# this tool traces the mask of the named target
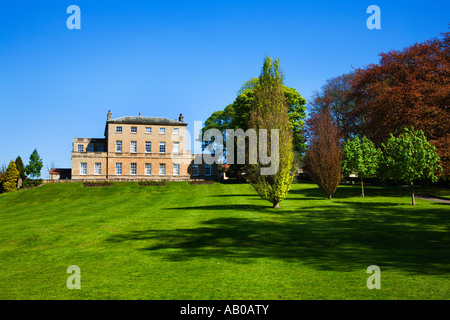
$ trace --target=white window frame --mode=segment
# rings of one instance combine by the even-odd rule
[[[173,153],[176,154],[180,154],[180,143],[178,142],[174,142],[173,145]],[[175,145],[176,146],[177,145],[178,146],[176,151]]]
[[[101,163],[94,163],[94,175],[101,175]]]
[[[166,175],[166,164],[164,163],[160,163],[159,166],[159,175],[162,176]]]
[[[146,127],[145,130],[146,135],[147,134],[151,134],[152,132],[151,128],[152,129],[151,127]]]
[[[173,166],[173,175],[175,176],[179,176],[180,174],[180,164],[174,163]]]
[[[159,153],[166,153],[166,146],[165,142],[159,142]],[[161,151],[162,149],[163,147],[163,151]]]
[[[137,133],[137,127],[133,126],[130,128],[130,133]]]
[[[115,175],[122,175],[122,163],[116,163],[115,166]]]
[[[78,144],[77,147],[78,152],[84,152],[84,145],[82,144]]]
[[[165,134],[165,128],[163,127],[162,126],[159,130],[159,134]]]
[[[130,163],[130,175],[137,175],[137,163]]]
[[[179,128],[174,128],[173,130],[173,134],[178,135],[179,133]]]
[[[130,144],[130,153],[137,153],[137,141],[131,141]]]
[[[122,153],[123,149],[123,145],[121,140],[116,140],[116,152],[118,153]],[[121,146],[120,147],[120,148],[117,147]]]
[[[145,163],[145,175],[151,175],[151,168],[152,170],[151,166],[151,163]]]
[[[116,126],[116,133],[122,133],[123,131],[123,127],[121,126]]]
[[[87,175],[87,163],[85,162],[81,162],[80,165],[80,175]]]
[[[151,148],[152,146],[151,141],[145,141],[145,152],[147,153],[151,153]],[[150,148],[147,148],[148,147]]]

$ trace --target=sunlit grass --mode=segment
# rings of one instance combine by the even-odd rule
[[[409,189],[366,187],[366,198],[359,198],[359,186],[340,186],[332,201],[327,200],[313,184],[295,184],[280,209],[272,209],[270,203],[259,198],[247,184],[189,185],[186,181],[159,186],[141,187],[136,183],[115,183],[113,187],[84,188],[81,183],[54,184],[29,190],[0,195],[0,298],[5,299],[448,299],[450,288],[450,262],[449,205],[417,199],[417,206],[410,206]],[[378,265],[381,269],[381,290],[369,290],[366,286],[368,265]],[[77,264],[81,269],[81,290],[68,290],[66,268]]]

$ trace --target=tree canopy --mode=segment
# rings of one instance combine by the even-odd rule
[[[25,170],[26,174],[32,177],[33,178],[39,178],[41,175],[41,171],[43,166],[43,162],[39,154],[38,153],[37,149],[34,149],[34,150],[30,156],[30,160],[28,165],[26,166]]]
[[[381,160],[381,151],[375,147],[374,143],[364,136],[361,140],[357,135],[352,139],[346,140],[343,149],[343,154],[342,167],[343,173],[349,175],[355,173],[360,178],[362,191],[361,196],[364,197],[364,188],[363,179],[366,178],[375,177],[378,173],[379,164]]]
[[[267,56],[264,61],[263,68],[259,80],[259,84],[255,87],[253,99],[248,119],[248,127],[256,131],[258,139],[259,155],[257,164],[249,164],[247,172],[247,178],[254,190],[263,198],[271,202],[274,208],[278,208],[280,203],[286,196],[290,188],[294,175],[292,168],[294,156],[293,151],[293,144],[292,131],[288,115],[288,104],[286,100],[283,88],[283,77],[279,68],[279,59],[273,60]],[[263,170],[267,169],[267,164],[262,159],[262,155],[271,157],[270,167],[275,168],[271,173],[264,174]],[[262,137],[261,129],[266,130],[266,135]],[[277,131],[276,136],[273,130]],[[276,150],[272,148],[274,145]]]
[[[385,174],[401,181],[408,183],[413,187],[416,180],[421,179],[428,179],[435,182],[437,179],[436,173],[442,171],[440,164],[440,159],[436,152],[436,147],[431,145],[427,140],[422,130],[414,130],[414,126],[409,129],[406,128],[396,137],[391,133],[388,139],[382,144],[384,159],[384,165],[383,170]],[[414,189],[412,192],[412,204],[415,205],[414,194]]]

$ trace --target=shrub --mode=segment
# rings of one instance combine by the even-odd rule
[[[22,181],[22,188],[31,188],[39,186],[41,183],[42,185],[42,179],[30,180],[27,179]]]
[[[114,185],[110,182],[104,181],[100,182],[87,182],[83,183],[83,186],[86,187],[111,187]]]
[[[139,185],[142,186],[165,186],[166,184],[165,182],[151,181],[143,181],[139,182]]]
[[[211,180],[207,180],[203,181],[189,181],[189,184],[194,185],[211,185],[215,184],[215,182]]]
[[[2,187],[5,192],[9,192],[18,190],[17,189],[17,183],[19,176],[20,176],[15,163],[12,159],[8,167],[5,175],[3,179]]]

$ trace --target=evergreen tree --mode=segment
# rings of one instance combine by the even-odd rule
[[[43,162],[39,155],[37,151],[37,149],[35,149],[30,156],[30,160],[28,165],[26,166],[25,170],[26,174],[31,176],[34,180],[34,178],[39,178],[41,174],[41,171],[43,166]]]
[[[15,162],[11,160],[6,172],[5,176],[4,176],[2,185],[3,189],[5,192],[9,192],[16,191],[17,189],[17,183],[19,176],[19,172],[17,169]]]
[[[20,156],[18,156],[15,161],[15,163],[21,179],[24,180],[26,179],[25,171],[25,167],[22,160]]]

